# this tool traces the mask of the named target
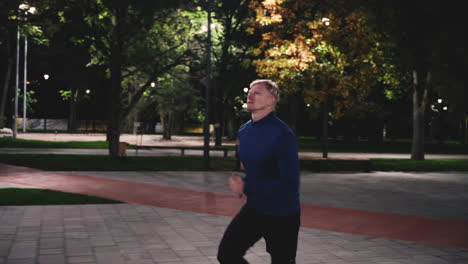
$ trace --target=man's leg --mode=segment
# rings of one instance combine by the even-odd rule
[[[218,251],[218,261],[222,264],[249,264],[243,257],[248,249],[256,243],[261,237],[261,229],[257,226],[258,220],[258,216],[253,212],[244,206],[231,222],[227,228],[220,243]]]
[[[265,216],[269,219],[264,221],[267,225],[268,230],[266,231],[265,238],[267,248],[267,252],[271,255],[272,264],[295,264],[295,262],[300,224],[300,214],[289,216]]]

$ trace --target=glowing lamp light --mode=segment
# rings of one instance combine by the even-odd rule
[[[249,89],[247,88],[245,88],[243,89],[244,93],[248,93]]]
[[[437,101],[439,104],[443,102],[443,100],[439,98]]]
[[[323,23],[327,26],[331,25],[330,24],[330,19],[325,17],[321,19],[322,23]]]
[[[151,87],[155,87],[156,85],[156,83],[155,82],[151,82]]]
[[[50,76],[48,75],[50,74],[44,74],[43,76],[45,80],[48,80]]]
[[[88,89],[84,92],[86,92],[86,94],[90,94],[90,89]]]
[[[244,103],[242,106],[243,109],[247,109],[247,103]]]

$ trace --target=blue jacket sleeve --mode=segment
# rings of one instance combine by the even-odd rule
[[[298,148],[295,136],[290,130],[288,133],[283,134],[277,145],[278,148],[275,151],[279,161],[279,165],[280,181],[283,186],[283,190],[291,195],[299,193],[300,177],[300,167],[298,155]]]

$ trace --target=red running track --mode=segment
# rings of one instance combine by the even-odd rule
[[[0,182],[13,183],[62,191],[67,192],[85,194],[113,199],[125,202],[217,215],[228,216],[234,216],[244,202],[233,195],[201,191],[151,184],[109,179],[97,177],[45,171],[23,167],[0,164]],[[468,222],[452,220],[434,219],[426,217],[396,214],[344,208],[336,208],[303,203],[301,223],[302,227],[345,233],[424,243],[454,247],[468,248]]]

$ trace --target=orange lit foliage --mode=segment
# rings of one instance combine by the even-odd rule
[[[371,30],[361,10],[350,7],[348,1],[343,0],[339,1],[281,0],[266,0],[264,1],[253,1],[250,6],[254,10],[256,15],[251,32],[257,30],[263,36],[260,45],[251,52],[259,58],[253,62],[260,76],[276,80],[287,92],[303,90],[305,104],[320,105],[328,94],[334,99],[334,117],[338,118],[342,116],[344,110],[363,100],[368,95],[368,91],[381,79],[380,62],[382,55],[376,36]],[[324,18],[329,18],[329,23]]]

